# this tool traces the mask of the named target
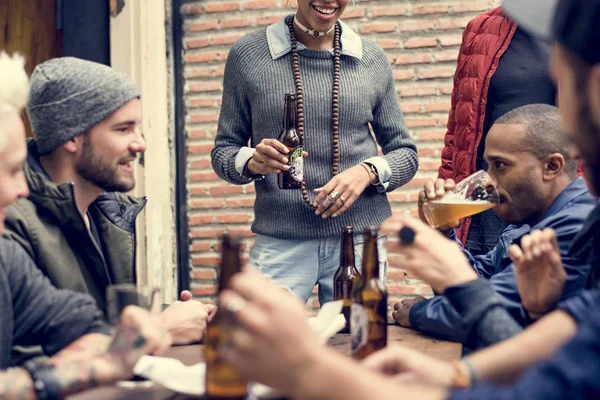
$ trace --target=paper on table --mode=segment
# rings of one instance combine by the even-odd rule
[[[146,378],[167,388],[176,392],[192,395],[202,395],[205,391],[205,378],[206,364],[203,362],[190,366],[186,366],[180,361],[176,359],[164,357],[148,356],[146,355],[141,357],[134,369],[134,374]]]
[[[148,379],[176,392],[199,396],[205,392],[205,376],[206,366],[204,362],[190,366],[186,366],[177,359],[152,356],[142,356],[134,368],[134,374]],[[323,344],[345,326],[345,318],[341,313],[343,305],[342,300],[327,303],[322,307],[316,317],[308,319],[309,324],[319,336]],[[267,386],[255,383],[251,387],[251,392],[256,396],[264,398],[281,396],[275,390]]]
[[[343,306],[343,300],[337,300],[339,301],[330,302],[323,305],[316,316],[308,319],[309,324],[314,331],[323,339],[323,335],[327,334],[332,325],[338,325],[341,318],[345,324],[345,318],[341,313]],[[325,337],[326,341],[330,337]],[[336,332],[332,334],[338,333]]]

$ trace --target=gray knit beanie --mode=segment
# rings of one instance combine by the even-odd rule
[[[88,131],[131,100],[140,97],[139,90],[129,77],[107,66],[93,62],[71,57],[64,57],[50,60],[38,65],[31,76],[29,99],[27,106],[27,111],[37,143],[40,154],[47,154],[69,140]]]

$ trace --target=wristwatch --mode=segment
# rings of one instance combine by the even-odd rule
[[[23,367],[30,375],[33,382],[33,386],[39,400],[58,400],[63,399],[60,383],[56,376],[55,365],[49,364],[41,364],[31,360],[24,363]]]
[[[377,186],[381,184],[380,178],[376,167],[372,164],[367,162],[364,162],[370,169],[372,173],[376,176],[376,181],[370,184]]]
[[[248,167],[251,159],[250,157],[247,162],[245,164],[242,173],[242,177],[255,181],[257,180],[261,180],[265,178],[265,176],[261,174],[255,174],[250,171]]]

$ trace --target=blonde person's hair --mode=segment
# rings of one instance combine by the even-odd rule
[[[25,63],[24,59],[21,55],[16,54],[11,57],[3,50],[0,54],[0,150],[4,149],[6,138],[6,133],[3,128],[4,123],[6,116],[12,113],[19,113],[25,106],[28,98],[29,86],[28,77],[24,68]]]

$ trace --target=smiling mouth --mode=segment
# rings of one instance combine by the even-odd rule
[[[339,8],[326,8],[312,5],[311,7],[318,12],[323,15],[329,16],[334,14],[338,9]]]
[[[119,162],[119,165],[129,168],[132,168],[135,160],[129,160],[125,161]]]

